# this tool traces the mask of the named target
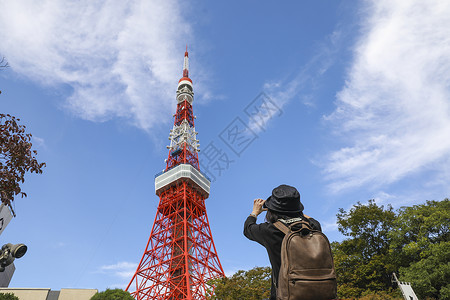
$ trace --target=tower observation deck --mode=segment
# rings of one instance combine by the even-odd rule
[[[208,197],[210,192],[210,181],[200,170],[198,158],[199,144],[194,125],[193,105],[194,95],[192,81],[189,77],[189,56],[186,48],[183,67],[183,77],[179,80],[176,94],[177,108],[174,118],[174,124],[169,136],[170,143],[167,147],[169,152],[164,171],[155,177],[155,192],[160,198],[155,219],[147,245],[136,271],[126,289],[137,300],[157,299],[205,299],[211,288],[208,281],[225,276],[213,241],[205,206],[205,201]]]

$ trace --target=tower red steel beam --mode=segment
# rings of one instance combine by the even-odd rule
[[[205,202],[209,195],[210,189],[210,180],[200,172],[198,157],[199,145],[194,125],[194,118],[192,105],[194,96],[192,81],[189,77],[189,67],[188,52],[186,47],[183,68],[183,76],[179,81],[176,95],[177,101],[177,108],[173,127],[169,135],[170,145],[168,146],[169,152],[165,170],[155,177],[155,190],[160,199],[155,219],[149,239],[143,255],[135,273],[126,289],[136,300],[159,299],[190,299],[205,299],[211,288],[207,283],[211,280],[225,276],[216,251],[212,236],[206,211]]]

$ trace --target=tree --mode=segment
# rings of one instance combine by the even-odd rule
[[[389,244],[388,234],[391,230],[395,219],[395,213],[390,205],[384,210],[384,206],[378,206],[374,200],[369,200],[368,205],[363,205],[359,202],[351,208],[348,213],[344,209],[340,208],[337,216],[338,230],[345,236],[351,237],[351,239],[346,240],[347,243],[351,243],[354,251],[362,254],[365,258],[369,259],[374,256],[387,253]]]
[[[408,266],[411,262],[420,260],[423,256],[423,252],[426,251],[431,244],[438,244],[442,242],[450,241],[450,202],[448,198],[441,201],[428,201],[424,204],[400,208],[398,215],[394,223],[396,230],[390,232],[391,246],[392,251],[396,251],[398,259],[396,263],[400,266]]]
[[[388,234],[392,228],[395,217],[395,213],[390,205],[386,209],[376,204],[374,200],[369,200],[368,204],[364,205],[359,202],[351,208],[348,212],[341,208],[337,216],[338,230],[345,236],[350,237],[340,243],[334,242],[332,243],[338,286],[338,293],[339,297],[349,298],[360,297],[367,294],[385,291],[391,292],[391,283],[390,274],[392,274],[392,268],[388,265],[389,239]]]
[[[344,298],[357,298],[365,296],[374,299],[372,295],[379,295],[380,299],[398,295],[398,290],[392,290],[390,275],[394,272],[398,272],[400,281],[409,282],[420,299],[430,298],[435,299],[450,299],[450,285],[447,280],[450,276],[450,203],[447,198],[442,201],[428,201],[424,204],[401,208],[395,213],[390,205],[386,208],[379,206],[371,199],[367,205],[363,205],[359,202],[351,208],[349,212],[340,209],[338,215],[338,225],[339,231],[349,238],[332,244],[338,283],[338,296]]]
[[[25,132],[25,126],[18,123],[20,120],[8,114],[0,114],[0,201],[9,207],[15,217],[15,214],[11,205],[16,195],[27,196],[22,190],[20,186],[24,181],[26,172],[37,173],[42,173],[42,168],[45,167],[45,163],[39,163],[36,159],[37,151],[32,149],[31,134]]]
[[[19,300],[19,298],[12,293],[0,293],[0,300]]]
[[[96,294],[89,299],[91,300],[134,300],[134,298],[127,292],[121,289],[107,289],[104,291]]]
[[[230,277],[226,277],[214,280],[210,283],[215,287],[214,292],[210,299],[219,300],[253,300],[270,299],[271,280],[271,267],[256,267],[247,271],[240,270]]]
[[[424,204],[401,208],[394,224],[396,230],[390,231],[391,245],[391,254],[392,264],[396,266],[399,270],[399,275],[402,281],[410,282],[419,298],[423,298],[450,299],[450,284],[448,280],[450,277],[450,199],[445,199],[442,201],[428,201]]]
[[[443,242],[438,244],[433,244],[425,251],[423,253],[424,258],[418,261],[412,263],[407,267],[401,267],[399,272],[401,279],[411,283],[415,292],[420,299],[430,298],[443,300],[446,299],[450,299],[450,284],[449,280],[450,276],[450,242]]]

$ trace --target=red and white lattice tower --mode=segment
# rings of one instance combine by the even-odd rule
[[[179,81],[177,91],[177,108],[173,128],[170,132],[169,138],[170,142],[169,153],[165,170],[155,178],[155,190],[160,199],[155,220],[145,251],[134,275],[126,290],[137,300],[150,299],[205,299],[211,288],[207,283],[212,279],[223,277],[224,273],[215,248],[206,212],[205,199],[209,196],[210,182],[200,171],[198,158],[199,144],[196,136],[192,106],[193,100],[193,85],[188,73],[188,53],[186,48],[183,70],[183,76]]]

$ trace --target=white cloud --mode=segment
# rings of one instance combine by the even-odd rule
[[[101,273],[107,273],[121,278],[128,279],[132,278],[135,272],[137,267],[137,263],[123,262],[118,262],[118,263],[110,265],[101,266],[99,269],[100,274]]]
[[[337,95],[336,110],[326,118],[347,145],[329,155],[325,170],[332,190],[336,192],[348,188],[370,185],[379,186],[392,183],[433,165],[438,172],[448,172],[448,165],[438,163],[449,160],[450,154],[450,20],[450,2],[442,1],[398,1],[378,0],[370,2],[367,17],[362,25],[363,31],[354,51],[354,60],[349,71],[345,86]]]
[[[270,101],[274,101],[275,107],[271,104],[269,110],[263,108],[257,113],[253,115],[248,124],[251,129],[257,133],[265,129],[269,122],[275,115],[279,115],[285,105],[294,99],[299,99],[306,107],[315,107],[315,103],[313,95],[318,87],[318,82],[321,76],[323,76],[334,63],[334,58],[338,50],[342,37],[341,29],[337,29],[324,39],[324,42],[317,46],[316,53],[307,63],[296,71],[294,78],[290,78],[286,80],[270,81],[266,82],[263,87],[264,92],[270,97]]]
[[[46,145],[46,144],[44,139],[34,135],[33,137],[32,135],[32,141],[34,145],[40,148],[45,148],[43,149],[47,148]]]
[[[170,116],[175,104],[175,94],[176,84],[181,74],[184,45],[193,41],[190,27],[184,19],[180,4],[176,1],[137,0],[133,1],[115,1],[109,0],[93,1],[87,0],[71,2],[60,0],[44,0],[40,1],[26,0],[10,1],[0,0],[0,6],[3,12],[0,22],[0,51],[8,60],[12,70],[24,76],[44,84],[57,86],[64,84],[72,88],[72,94],[65,99],[64,106],[80,117],[88,120],[102,121],[117,117],[129,119],[138,127],[148,130],[161,121],[161,116]]]
[[[116,288],[124,290],[127,288],[128,283],[125,284],[121,283],[111,283],[113,284],[108,284],[107,288],[112,289],[118,289]]]
[[[326,233],[334,231],[338,231],[338,225],[336,221],[336,219],[332,219],[334,220],[330,222],[322,222],[321,224],[322,230],[325,234]]]

